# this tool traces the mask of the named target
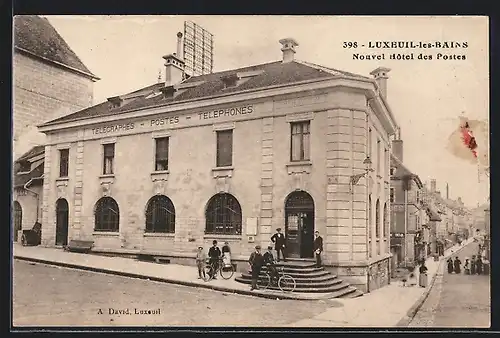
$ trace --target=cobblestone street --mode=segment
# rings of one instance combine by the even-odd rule
[[[484,328],[490,326],[491,307],[490,292],[490,275],[482,275],[448,274],[445,268],[442,276],[438,275],[434,286],[427,299],[410,324],[409,327],[443,327],[466,328]],[[465,257],[470,257],[477,252],[478,247],[476,243],[473,243],[457,254],[464,265]]]
[[[19,261],[14,261],[13,310],[13,322],[15,326],[145,326],[262,326],[266,327],[281,326],[320,314],[333,305],[326,301],[272,300],[239,295],[228,294],[214,291],[154,282],[56,267]],[[129,315],[109,314],[110,308],[116,310],[129,309]],[[160,314],[135,314],[136,310],[160,310]]]

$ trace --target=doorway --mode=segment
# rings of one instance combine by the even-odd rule
[[[288,195],[285,204],[285,233],[287,244],[287,257],[306,258],[310,258],[314,257],[313,253],[314,231],[314,202],[311,196],[306,191],[295,191]]]
[[[18,242],[18,233],[22,228],[22,208],[19,202],[18,201],[14,201],[13,205],[13,209],[14,233],[14,242]]]
[[[57,200],[56,205],[56,245],[67,245],[68,241],[68,227],[69,209],[68,202],[63,198]]]

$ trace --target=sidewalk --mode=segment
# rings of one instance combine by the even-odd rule
[[[100,256],[96,255],[66,252],[59,249],[39,247],[24,247],[15,243],[13,249],[14,258],[18,259],[103,273],[107,273],[168,283],[205,288],[231,293],[235,293],[277,299],[287,299],[324,301],[330,298],[327,294],[285,293],[267,290],[263,291],[250,291],[249,286],[235,281],[234,278],[240,274],[236,272],[230,280],[219,279],[206,282],[197,278],[196,267],[172,264],[160,264],[137,261],[129,258]],[[332,308],[317,316],[294,323],[292,327],[336,327],[343,326],[358,327],[362,326],[385,327],[404,326],[406,321],[413,316],[425,299],[433,284],[435,275],[442,260],[466,245],[473,240],[469,239],[462,247],[457,246],[449,248],[438,263],[431,258],[427,260],[429,286],[425,289],[417,286],[404,288],[400,282],[394,281],[389,285],[357,298],[337,298],[329,302],[335,302]]]
[[[161,264],[138,261],[134,259],[119,257],[111,257],[89,254],[74,253],[52,248],[23,246],[19,244],[13,244],[13,255],[15,259],[35,262],[102,273],[106,273],[173,284],[205,288],[231,293],[243,294],[275,299],[311,300],[328,299],[330,294],[306,293],[284,293],[279,291],[265,290],[261,291],[257,290],[250,291],[250,286],[238,282],[233,279],[241,273],[235,272],[231,279],[225,280],[219,276],[217,280],[206,282],[198,278],[197,267],[174,264]]]
[[[426,288],[422,288],[417,285],[410,287],[403,287],[401,282],[391,280],[391,284],[366,294],[362,297],[347,299],[336,299],[343,304],[343,307],[331,308],[325,312],[313,318],[302,320],[293,324],[294,327],[337,327],[341,326],[364,327],[405,327],[418,310],[425,300],[433,285],[440,264],[446,259],[460,250],[473,241],[473,239],[469,239],[461,246],[456,245],[445,251],[443,256],[437,262],[432,258],[426,259],[426,265],[428,268],[428,279],[429,283]]]

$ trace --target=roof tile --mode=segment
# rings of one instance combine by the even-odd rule
[[[15,161],[17,162],[21,162],[27,160],[28,160],[33,157],[43,154],[45,150],[45,145],[40,145],[32,148],[27,152],[21,156]]]

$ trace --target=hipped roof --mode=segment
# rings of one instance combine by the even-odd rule
[[[261,89],[272,86],[292,84],[303,81],[327,79],[342,76],[366,80],[370,78],[361,75],[321,66],[306,62],[296,60],[291,62],[284,63],[280,61],[268,63],[191,77],[182,82],[183,89],[173,96],[157,95],[150,95],[158,92],[165,87],[165,83],[156,83],[118,97],[120,98],[128,97],[133,98],[118,107],[107,101],[54,120],[48,122],[42,125],[49,125],[54,123],[74,121],[97,117],[118,115],[128,111],[173,104],[178,102],[206,98],[230,93],[234,94],[244,91]],[[234,87],[226,87],[223,80],[229,76],[244,73],[253,73],[252,76],[245,77],[245,81]],[[192,83],[192,87],[184,86]]]

